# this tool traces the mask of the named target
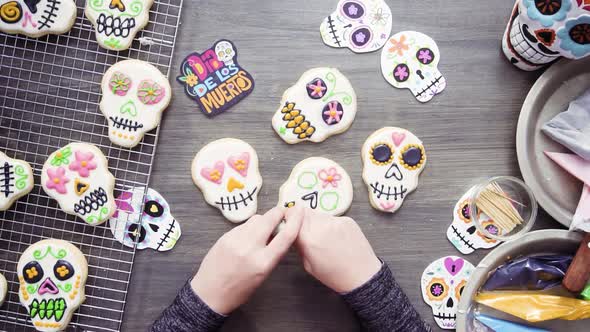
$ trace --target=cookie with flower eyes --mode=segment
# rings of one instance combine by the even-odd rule
[[[191,169],[193,181],[202,192],[207,203],[219,209],[225,218],[234,223],[240,223],[252,217],[257,211],[258,197],[263,181],[260,173],[257,153],[252,146],[242,140],[231,138],[226,138],[210,142],[198,152],[193,161]]]
[[[321,157],[312,157],[299,162],[293,169],[287,181],[281,186],[279,196],[279,206],[290,207],[297,205],[308,207],[331,215],[338,216],[343,214],[350,208],[353,197],[353,186],[349,175],[339,164],[329,159]]]
[[[88,275],[88,263],[84,255],[77,247],[66,241],[54,239],[48,239],[34,243],[23,252],[17,264],[17,273],[19,284],[18,291],[20,302],[26,309],[30,320],[34,327],[39,331],[47,332],[62,331],[66,329],[74,313],[85,300],[85,286]]]
[[[29,193],[34,188],[34,181],[32,168],[27,162],[20,160],[10,158],[0,151],[0,211],[4,211],[10,208],[15,201]]]
[[[363,164],[363,179],[368,188],[371,205],[376,209],[385,212],[394,213],[400,208],[407,196],[417,188],[420,176],[426,165],[427,158],[424,146],[420,139],[406,129],[394,127],[385,127],[371,134],[364,144],[361,152]]]
[[[41,176],[42,188],[48,196],[56,200],[62,210],[66,213],[78,216],[88,224],[94,226],[99,225],[107,221],[116,212],[116,206],[113,194],[115,182],[115,178],[109,170],[107,160],[99,148],[91,144],[83,143],[72,143],[52,153],[48,158],[43,167]]]
[[[132,148],[138,145],[146,133],[156,128],[159,124],[163,113],[170,103],[172,94],[171,87],[167,78],[155,67],[147,62],[136,60],[124,60],[115,64],[104,74],[101,85],[102,97],[100,104],[100,108],[108,123],[109,138],[113,143],[123,147]]]

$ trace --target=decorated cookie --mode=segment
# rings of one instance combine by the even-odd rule
[[[348,48],[357,53],[363,53],[372,52],[377,50],[384,46],[391,33],[392,25],[392,15],[389,6],[382,0],[340,0],[335,11],[324,20],[320,27],[321,37],[326,45],[337,48]]]
[[[447,237],[452,244],[463,254],[471,254],[477,249],[488,249],[496,247],[501,242],[487,237],[477,229],[471,217],[469,205],[472,188],[462,196],[455,206],[453,212],[453,221],[447,231]],[[492,234],[501,235],[502,230],[493,220],[483,213],[481,213],[478,218],[486,229]]]
[[[175,246],[181,235],[181,229],[179,224],[172,215],[167,201],[155,190],[148,188],[147,193],[144,198],[145,188],[135,188],[131,191],[122,192],[116,200],[117,210],[111,219],[109,220],[110,228],[116,240],[128,247],[140,249],[150,248],[161,252],[170,250]]]
[[[434,262],[427,267],[422,276],[421,283],[422,293],[424,301],[432,308],[434,319],[439,327],[443,329],[456,329],[456,318],[459,302],[464,289],[472,274],[475,268],[471,263],[459,257],[453,256],[448,256],[440,259]]]
[[[291,207],[299,204],[326,213],[337,216],[343,214],[349,209],[352,202],[353,194],[353,188],[351,180],[346,171],[338,164],[330,159],[319,157],[311,157],[300,162],[295,166],[288,179],[280,188],[279,201],[279,205],[287,207]]]
[[[253,77],[242,67],[237,62],[238,55],[236,46],[230,40],[219,40],[212,47],[201,53],[195,52],[188,55],[181,64],[180,75],[176,79],[185,89],[186,94],[197,103],[204,114],[210,117],[223,113],[245,98],[253,91],[255,84]]]
[[[34,181],[33,172],[29,164],[24,161],[10,158],[0,151],[0,211],[5,211],[18,199],[28,194],[34,188]]]
[[[201,149],[197,154],[192,163],[192,177],[194,182],[202,191],[207,202],[221,211],[225,218],[232,222],[237,223],[247,220],[257,212],[257,197],[262,185],[262,178],[259,171],[257,154],[253,147],[241,140],[230,138],[225,138],[210,143]]]
[[[142,139],[145,133],[151,131],[159,125],[163,111],[168,107],[172,94],[170,85],[167,78],[155,67],[149,63],[137,60],[124,60],[113,65],[105,74],[101,83],[102,97],[100,104],[100,108],[107,120],[109,129],[109,138],[115,144],[125,147],[135,147]]]
[[[60,331],[65,330],[71,319],[74,312],[85,300],[85,286],[88,274],[88,264],[86,259],[78,248],[66,241],[53,239],[39,241],[27,248],[20,258],[17,267],[17,273],[19,281],[19,296],[21,304],[26,307],[33,325],[39,331]]]
[[[42,171],[41,180],[44,191],[51,197],[56,199],[61,209],[68,214],[74,214],[81,218],[87,223],[94,226],[105,222],[117,211],[113,195],[115,180],[114,176],[109,172],[107,160],[101,151],[93,145],[85,143],[72,143],[51,154],[45,163]]]
[[[393,127],[385,127],[374,132],[365,142],[362,148],[363,174],[363,179],[368,187],[371,205],[376,209],[385,212],[394,213],[400,208],[406,197],[417,188],[420,175],[426,164],[426,153],[422,142],[413,134],[405,129]]]
[[[1,306],[4,302],[5,301],[8,289],[8,285],[5,277],[3,276],[5,275],[0,274],[0,304]]]
[[[85,15],[91,22],[95,29],[97,42],[101,47],[112,50],[119,51],[128,49],[131,45],[137,33],[147,25],[149,20],[149,10],[153,3],[153,0],[86,0]]]
[[[75,21],[77,8],[74,0],[0,0],[0,31],[12,34],[20,33],[30,37],[37,38],[49,34],[62,34],[68,32],[72,27]]]
[[[446,80],[442,75],[438,68],[441,54],[435,41],[427,35],[413,31],[404,31],[396,34],[392,37],[382,50],[381,59],[381,67],[383,75],[390,84],[397,88],[410,90],[417,100],[424,103],[429,101],[436,95],[442,92],[446,87]]]
[[[285,91],[278,109],[272,119],[272,127],[284,141],[290,144],[294,144],[304,141],[321,142],[329,137],[346,131],[351,125],[356,115],[357,107],[357,101],[355,92],[347,78],[337,68],[315,68],[304,73],[296,84]]]

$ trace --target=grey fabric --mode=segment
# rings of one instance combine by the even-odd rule
[[[388,266],[384,263],[381,270],[366,283],[352,292],[342,295],[344,300],[356,314],[364,331],[379,332],[430,332],[431,328],[421,320],[420,316],[411,304],[409,300],[395,280]],[[164,311],[159,319],[155,322],[149,331],[153,332],[212,332],[220,329],[226,318],[210,309],[193,291],[189,281],[181,290],[172,304]]]
[[[542,130],[545,134],[566,147],[586,160],[590,160],[590,89],[579,98],[571,102],[567,111],[559,114],[543,126]]]

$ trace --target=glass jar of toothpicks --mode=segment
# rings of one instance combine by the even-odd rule
[[[480,233],[490,238],[502,241],[507,241],[515,239],[530,231],[536,221],[538,205],[530,188],[522,181],[513,177],[503,176],[488,179],[478,184],[473,188],[469,206],[471,217]]]

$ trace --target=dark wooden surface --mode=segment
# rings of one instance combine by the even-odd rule
[[[229,112],[212,119],[204,117],[177,83],[173,82],[174,100],[164,117],[151,185],[166,197],[182,226],[183,236],[173,252],[161,254],[148,250],[137,254],[125,315],[123,331],[145,331],[150,324],[173,299],[186,280],[192,275],[215,240],[232,227],[217,210],[206,204],[201,193],[191,181],[190,164],[197,151],[209,141],[225,137],[236,137],[253,144],[259,155],[264,184],[259,196],[259,213],[276,205],[279,188],[297,162],[310,156],[323,156],[334,159],[348,171],[354,182],[354,203],[347,215],[357,220],[378,253],[392,268],[397,279],[425,320],[434,325],[430,308],[421,300],[420,278],[424,268],[431,262],[445,255],[461,255],[446,239],[445,232],[451,221],[451,210],[455,202],[477,179],[498,175],[520,176],[515,149],[515,131],[520,108],[528,91],[540,73],[522,73],[507,62],[500,51],[500,40],[514,0],[491,1],[445,0],[419,1],[388,1],[393,13],[393,33],[403,30],[416,30],[430,35],[437,41],[442,54],[440,69],[448,81],[447,90],[428,104],[419,104],[408,90],[397,90],[386,83],[380,72],[380,51],[359,56],[346,49],[332,49],[322,43],[319,33],[320,22],[336,7],[337,0],[276,1],[272,0],[200,1],[185,0],[173,67],[178,70],[181,61],[189,52],[204,50],[221,37],[232,40],[238,47],[239,61],[256,79],[256,87],[253,93]],[[247,304],[231,316],[223,331],[358,331],[359,327],[353,315],[338,297],[305,273],[296,254],[291,252]],[[355,121],[348,132],[319,144],[286,145],[271,129],[271,117],[278,107],[282,93],[306,70],[317,66],[336,66],[349,78],[356,90],[359,110]],[[396,215],[381,214],[371,208],[361,176],[360,148],[367,136],[384,125],[405,127],[424,140],[429,159],[418,190],[409,197]],[[537,227],[562,227],[542,212]],[[476,265],[487,252],[480,251],[465,258]]]

